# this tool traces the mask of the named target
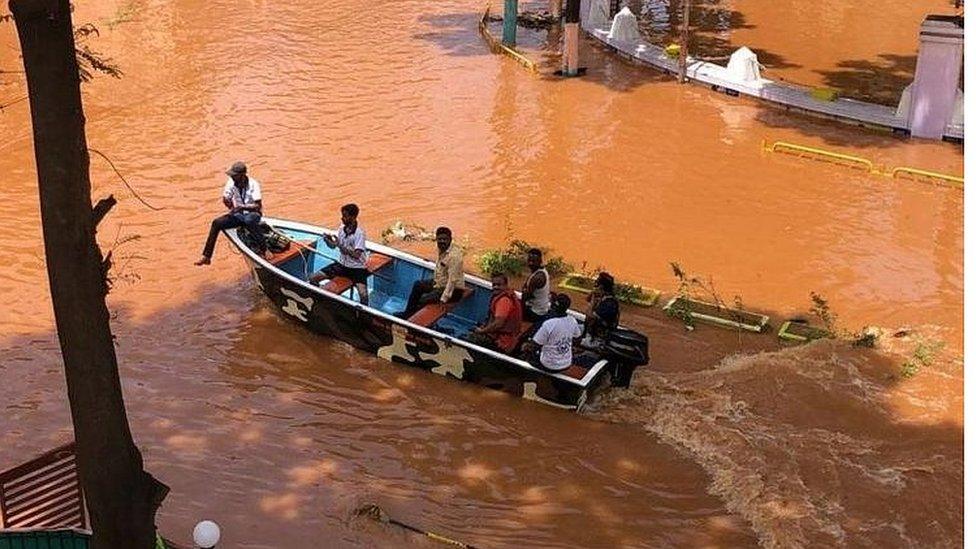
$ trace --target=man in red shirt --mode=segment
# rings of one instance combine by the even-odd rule
[[[508,280],[506,274],[496,273],[491,276],[492,288],[492,295],[489,307],[490,319],[486,324],[475,328],[466,340],[481,346],[505,353],[510,353],[516,348],[521,328],[522,316],[521,303],[513,290],[508,287]]]

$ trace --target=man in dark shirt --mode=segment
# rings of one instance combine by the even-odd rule
[[[614,279],[609,273],[600,272],[596,280],[594,289],[587,298],[589,305],[586,315],[585,323],[587,336],[581,343],[585,348],[598,348],[604,344],[611,330],[617,328],[620,314],[619,303],[614,294]]]

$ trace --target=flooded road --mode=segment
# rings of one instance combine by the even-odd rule
[[[479,546],[734,546],[832,543],[960,546],[962,525],[962,192],[942,187],[865,175],[830,165],[760,153],[761,140],[785,140],[864,156],[876,162],[962,174],[961,147],[904,139],[797,116],[671,81],[586,43],[581,54],[587,77],[567,81],[530,75],[509,60],[488,53],[475,28],[484,4],[462,0],[318,4],[313,2],[141,0],[79,4],[75,22],[96,22],[103,34],[91,44],[121,65],[123,79],[101,77],[84,86],[89,146],[107,154],[156,212],[137,202],[100,158],[92,157],[94,195],[116,194],[121,201],[99,230],[103,248],[117,246],[118,281],[110,297],[130,421],[150,471],[174,488],[159,514],[160,528],[182,540],[201,517],[220,522],[229,547],[390,546],[419,540],[351,517],[356,506],[375,501],[395,517]],[[718,290],[780,320],[807,311],[811,290],[825,296],[844,327],[912,328],[912,335],[869,352],[830,342],[785,351],[772,335],[751,337],[705,328],[690,332],[659,314],[627,307],[624,319],[652,337],[652,367],[639,372],[635,390],[613,396],[583,418],[399,367],[306,332],[277,315],[251,283],[242,261],[221,241],[212,268],[194,268],[211,217],[218,213],[222,170],[242,158],[263,184],[267,214],[334,225],[340,204],[355,201],[371,238],[398,218],[430,226],[447,224],[476,251],[516,237],[550,246],[579,266],[605,266],[619,278],[670,292],[677,287],[668,262],[713,279]],[[0,270],[1,469],[71,437],[44,267],[27,104],[20,103],[0,111],[1,250],[7,262]],[[837,0],[823,10],[885,38],[845,47],[835,20],[778,17],[778,8],[735,2],[749,26],[731,31],[732,41],[782,54],[797,80],[887,53],[913,55],[918,16],[887,6],[888,26],[872,26]],[[922,338],[945,344],[935,361],[913,377],[900,376],[901,360]],[[0,24],[0,69],[19,69],[13,26]],[[16,76],[2,74],[3,103],[24,93]],[[529,48],[546,42],[546,33],[520,30]]]

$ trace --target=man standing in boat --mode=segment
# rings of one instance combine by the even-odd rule
[[[447,227],[437,227],[435,234],[439,254],[433,280],[422,280],[414,282],[405,310],[397,316],[405,319],[410,317],[425,305],[438,302],[443,303],[456,302],[463,297],[464,282],[463,265],[463,252],[459,246],[453,246],[451,230]]]
[[[526,262],[531,274],[525,282],[522,291],[522,318],[533,323],[541,322],[548,317],[550,306],[550,278],[549,274],[543,265],[542,251],[536,247],[527,251]]]
[[[222,230],[245,226],[255,235],[262,235],[259,227],[262,213],[262,200],[260,183],[247,175],[247,168],[244,162],[239,161],[234,163],[226,173],[229,177],[223,189],[222,198],[223,203],[229,212],[213,220],[211,226],[209,234],[200,259],[194,263],[199,266],[210,264],[217,238]],[[263,238],[258,238],[258,242],[263,242]]]
[[[345,204],[341,209],[342,226],[335,235],[322,235],[327,246],[339,249],[339,259],[309,277],[309,282],[314,285],[319,285],[323,280],[344,277],[352,281],[355,285],[362,305],[368,305],[367,281],[369,274],[367,267],[367,257],[366,236],[364,230],[358,224],[359,207],[355,204]]]

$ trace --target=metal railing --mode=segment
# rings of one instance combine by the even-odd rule
[[[486,42],[493,53],[507,55],[529,70],[534,73],[538,72],[537,64],[515,49],[504,44],[499,41],[493,36],[488,28],[488,23],[490,16],[490,6],[488,6],[479,22],[479,32]]]
[[[770,146],[764,138],[761,145],[762,152],[777,152],[789,154],[803,158],[808,158],[820,161],[824,161],[857,169],[869,174],[893,178],[904,177],[909,177],[913,179],[922,178],[948,184],[948,185],[962,190],[964,182],[962,177],[955,176],[932,171],[908,167],[897,167],[888,172],[883,165],[877,164],[866,158],[783,141],[775,141]]]

